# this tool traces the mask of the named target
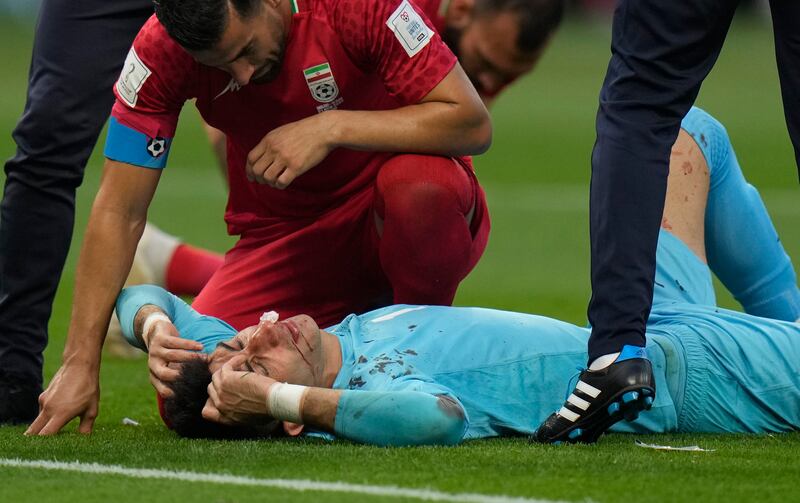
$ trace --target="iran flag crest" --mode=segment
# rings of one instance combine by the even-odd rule
[[[313,98],[320,103],[328,103],[336,99],[339,95],[339,91],[330,67],[329,63],[327,62],[313,66],[303,70],[304,76]]]

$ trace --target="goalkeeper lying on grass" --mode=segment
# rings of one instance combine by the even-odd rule
[[[164,398],[161,415],[183,436],[231,437],[319,431],[360,442],[383,445],[455,444],[465,439],[534,433],[534,428],[563,402],[566,382],[586,360],[588,329],[541,316],[477,308],[418,306],[392,306],[348,318],[324,331],[307,315],[278,321],[269,318],[238,333],[222,321],[200,315],[176,297],[152,285],[124,289],[116,306],[127,339],[140,347],[150,349],[150,367],[155,387]],[[604,414],[609,424],[623,418],[634,421],[617,424],[611,431],[654,432],[773,432],[800,429],[800,323],[800,298],[795,275],[757,192],[743,178],[724,128],[706,113],[694,108],[684,120],[681,133],[673,149],[667,201],[658,248],[655,302],[648,324],[646,354],[626,349],[619,358],[644,367],[652,365],[658,394],[626,392],[624,383],[605,409],[586,412],[587,403],[599,392],[585,376],[558,415],[576,420],[584,413]],[[717,308],[709,269],[714,271],[750,315]],[[626,413],[627,403],[643,399],[651,408],[636,418]],[[593,441],[599,436],[599,432],[574,430],[569,438]]]

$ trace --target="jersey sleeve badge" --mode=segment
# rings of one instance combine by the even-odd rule
[[[133,47],[129,51],[119,78],[116,84],[116,89],[120,98],[128,105],[133,108],[135,107],[138,99],[138,93],[146,81],[152,73],[150,69],[142,62]]]
[[[434,34],[433,30],[426,25],[422,18],[411,5],[407,0],[403,0],[394,12],[389,17],[386,23],[387,27],[393,32],[409,57],[412,57],[422,50],[432,39]]]

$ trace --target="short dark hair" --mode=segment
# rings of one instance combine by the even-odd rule
[[[155,15],[171,37],[186,50],[201,51],[212,49],[220,40],[228,22],[229,2],[242,18],[247,18],[260,8],[261,0],[154,0]]]
[[[207,420],[202,416],[202,410],[208,398],[207,388],[213,378],[206,361],[197,359],[181,364],[179,377],[169,385],[174,395],[163,399],[164,419],[179,436],[190,438],[234,439],[260,438],[272,436],[273,430],[279,430],[277,421],[260,427],[241,425],[231,426]]]
[[[566,0],[477,0],[475,6],[475,15],[479,16],[487,14],[498,14],[502,12],[514,12],[519,18],[519,33],[517,41],[517,48],[523,52],[532,52],[540,49],[560,24],[564,15]]]

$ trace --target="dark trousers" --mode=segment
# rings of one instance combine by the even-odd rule
[[[153,11],[150,0],[44,0],[39,15],[30,69],[27,99],[24,112],[13,134],[17,147],[16,155],[5,164],[6,180],[0,211],[0,380],[11,379],[42,387],[42,353],[47,343],[47,326],[57,285],[61,275],[73,232],[76,189],[81,183],[85,166],[113,102],[112,86],[119,75],[126,54],[137,32]]]
[[[593,329],[589,344],[589,361],[599,356],[619,351],[625,344],[644,345],[646,323],[652,303],[656,245],[663,211],[671,147],[677,137],[681,121],[695,100],[702,82],[713,66],[719,54],[739,0],[621,0],[614,16],[612,39],[612,56],[601,92],[596,124],[597,138],[593,153],[590,204],[591,262],[592,296],[587,313]],[[771,0],[777,59],[786,119],[800,168],[800,3],[796,0]]]

